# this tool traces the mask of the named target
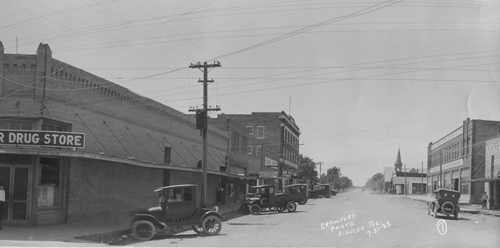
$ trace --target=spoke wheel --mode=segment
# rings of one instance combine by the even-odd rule
[[[253,205],[251,205],[250,208],[250,212],[253,216],[254,215],[260,214],[261,210],[261,207],[259,205],[255,204]]]
[[[221,231],[222,225],[221,219],[219,217],[212,215],[210,215],[205,218],[202,223],[202,227],[205,234],[210,235],[216,235]]]
[[[155,233],[155,228],[152,222],[145,220],[140,220],[135,222],[134,222],[132,226],[132,235],[137,239],[142,241],[146,241],[151,239],[154,237]]]
[[[288,212],[295,212],[297,208],[297,206],[295,202],[293,202],[291,201],[287,203],[286,207]]]
[[[203,234],[204,232],[203,227],[200,225],[193,225],[192,228],[192,230],[196,232],[198,234]]]

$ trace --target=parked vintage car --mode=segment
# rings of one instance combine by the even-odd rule
[[[275,186],[271,185],[260,185],[251,187],[252,191],[255,190],[255,193],[250,194],[253,195],[248,198],[241,204],[239,209],[242,213],[247,214],[249,213],[254,214],[258,214],[262,211],[265,210],[283,212],[285,209],[289,212],[295,212],[297,208],[296,202],[300,201],[302,199],[302,195],[290,194],[276,194]]]
[[[331,191],[331,196],[336,196],[339,190],[337,189],[331,189],[330,193]]]
[[[309,198],[317,198],[321,197],[330,198],[332,194],[331,192],[330,185],[328,184],[318,184],[320,185],[315,185],[313,190],[309,191]]]
[[[222,217],[216,206],[212,209],[204,208],[200,208],[200,203],[197,196],[197,185],[191,184],[186,184],[182,185],[177,185],[161,187],[153,191],[158,193],[159,201],[159,206],[133,211],[132,216],[131,233],[137,239],[145,241],[151,239],[157,234],[162,233],[167,234],[172,232],[178,227],[187,226],[191,226],[194,231],[199,234],[216,235],[221,231],[222,225]]]
[[[308,195],[308,185],[306,184],[291,184],[293,185],[288,185],[283,187],[284,191],[283,194],[298,195],[302,195],[301,200],[298,201],[299,204],[302,205],[306,204],[308,199],[307,197]]]
[[[458,213],[460,212],[460,208],[458,204],[459,199],[461,194],[458,191],[446,189],[438,189],[434,191],[435,196],[435,200],[427,202],[428,210],[428,215],[433,214],[434,218],[437,218],[437,213],[445,214],[446,216],[453,215],[455,220],[458,218]]]

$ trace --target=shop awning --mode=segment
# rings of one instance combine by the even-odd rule
[[[470,181],[474,183],[489,182],[500,181],[500,178],[484,178],[482,179],[473,179]]]
[[[298,169],[298,165],[285,160],[281,158],[280,159],[280,163],[284,165],[286,168],[291,169],[297,170]]]
[[[111,162],[132,165],[142,167],[162,169],[169,169],[182,171],[197,172],[201,173],[202,171],[199,169],[180,165],[168,164],[161,164],[153,162],[143,161],[137,160],[134,158],[129,158],[117,157],[104,154],[99,154],[80,151],[68,150],[56,150],[34,149],[22,149],[16,148],[14,149],[0,149],[0,154],[15,154],[24,155],[53,156],[73,158],[79,158],[92,159]],[[209,170],[207,170],[207,173],[216,175],[225,176],[229,176],[228,172],[224,172]]]

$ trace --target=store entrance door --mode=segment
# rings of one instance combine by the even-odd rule
[[[0,181],[4,183],[4,187],[6,198],[3,220],[2,223],[5,224],[24,225],[28,224],[29,218],[28,219],[30,193],[31,183],[29,179],[31,178],[31,169],[29,166],[15,165],[8,165],[0,164]]]

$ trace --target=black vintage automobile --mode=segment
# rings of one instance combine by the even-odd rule
[[[330,198],[332,194],[332,192],[329,184],[318,184],[320,185],[315,185],[313,190],[309,191],[309,198],[317,198],[321,197]]]
[[[458,204],[459,199],[461,194],[458,191],[446,189],[438,189],[434,191],[435,196],[435,200],[427,202],[428,210],[428,215],[433,214],[434,218],[437,218],[437,214],[440,213],[446,215],[446,216],[453,215],[456,220],[458,217],[458,213],[460,212],[460,208]]]
[[[283,194],[298,195],[302,195],[301,200],[298,201],[299,204],[302,205],[306,204],[308,199],[307,197],[308,195],[308,185],[306,184],[291,184],[293,185],[288,185],[283,187],[284,191]]]
[[[186,184],[182,185],[177,185],[161,187],[153,191],[158,193],[159,201],[159,206],[148,208],[150,209],[135,210],[132,214],[133,217],[131,227],[132,234],[136,239],[145,241],[154,237],[154,235],[160,233],[167,234],[175,232],[175,228],[186,226],[191,226],[194,231],[199,234],[216,235],[219,233],[222,227],[222,217],[216,206],[212,209],[204,208],[200,208],[200,204],[197,195],[197,185],[191,184]]]
[[[239,211],[245,214],[258,214],[262,211],[265,210],[283,212],[285,209],[289,212],[295,212],[297,208],[296,202],[302,199],[302,195],[288,194],[281,194],[283,193],[276,194],[275,187],[276,186],[270,185],[251,186],[252,191],[256,192],[251,194],[253,196],[247,198],[240,206]]]

